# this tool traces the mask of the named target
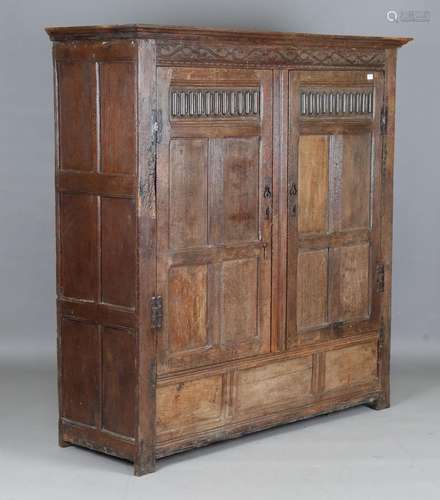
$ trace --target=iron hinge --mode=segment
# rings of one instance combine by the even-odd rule
[[[160,110],[156,110],[154,111],[153,112],[153,126],[152,128],[156,144],[160,144],[162,137],[162,111]]]
[[[381,263],[376,266],[376,290],[379,294],[380,293],[384,292],[385,282],[385,273],[384,264]]]
[[[153,329],[162,329],[163,311],[163,301],[161,296],[154,296],[151,300],[151,323]]]
[[[381,134],[384,135],[387,133],[388,110],[388,107],[384,105],[382,108],[381,112],[380,121],[380,126]]]

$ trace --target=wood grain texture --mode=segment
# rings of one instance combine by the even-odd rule
[[[131,308],[135,308],[135,297],[136,249],[135,245],[136,221],[135,204],[134,200],[103,197],[101,201],[101,286],[102,302]]]
[[[135,433],[135,386],[136,372],[135,359],[136,339],[133,333],[126,330],[111,328],[103,328],[102,333],[102,425],[103,429],[128,437],[134,437]]]
[[[235,344],[252,339],[259,335],[257,318],[258,318],[258,281],[259,267],[258,259],[252,259],[228,261],[223,264],[222,275],[221,303],[223,307],[222,316],[222,343],[229,344]]]
[[[333,152],[333,159],[331,163],[331,172],[330,179],[331,189],[330,228],[332,232],[369,228],[370,224],[370,203],[372,174],[371,169],[371,133],[351,135],[349,134],[333,136],[332,148]]]
[[[158,437],[159,441],[182,435],[186,432],[197,430],[219,424],[223,413],[223,386],[224,380],[222,374],[209,377],[179,382],[175,384],[160,385],[158,389],[157,400],[158,411],[157,415]]]
[[[291,400],[304,401],[310,398],[312,377],[312,362],[310,357],[283,361],[276,363],[270,363],[263,366],[239,371],[237,375],[236,400],[236,410],[238,418],[250,413],[261,415],[266,411],[274,410],[278,407],[286,407]]]
[[[96,109],[95,105],[96,95],[96,77],[95,64],[88,62],[82,62],[71,61],[67,62],[59,62],[57,68],[58,82],[57,86],[58,90],[59,155],[59,168],[63,170],[86,171],[95,171],[97,166],[96,129]]]
[[[208,346],[207,317],[208,275],[207,265],[197,266],[175,267],[170,269],[169,284],[169,293],[168,297],[169,303],[169,348],[171,352],[176,353]]]
[[[362,383],[374,382],[377,377],[377,345],[374,343],[370,343],[327,352],[325,356],[325,390],[329,391]]]
[[[368,317],[369,313],[369,274],[370,270],[369,245],[355,245],[330,250],[331,271],[332,275],[330,279],[332,284],[330,292],[330,317],[332,321],[344,321],[348,320]]]
[[[136,174],[136,99],[135,90],[136,75],[134,62],[102,62],[99,66],[99,98],[100,120],[100,170],[105,173]]]
[[[328,251],[325,249],[316,251],[300,252],[298,256],[298,276],[297,303],[298,325],[299,330],[307,329],[313,327],[317,328],[328,322],[328,298],[327,294],[328,286]]]
[[[98,295],[98,236],[97,213],[98,208],[96,196],[79,194],[62,194],[59,199],[60,205],[60,261],[61,273],[59,286],[61,295],[66,297],[87,300],[96,300]]]
[[[100,354],[98,330],[96,325],[64,319],[61,323],[61,333],[62,371],[61,378],[63,386],[62,417],[88,426],[97,427],[99,423],[100,406],[99,401],[99,362]]]
[[[328,137],[324,135],[302,135],[299,140],[298,151],[299,149],[298,170],[298,231],[301,233],[326,233],[328,224],[328,175],[329,171],[328,158],[329,154],[328,143]]]
[[[196,246],[204,246],[207,242],[207,228],[206,217],[207,209],[206,205],[207,201],[207,165],[208,143],[203,139],[175,139],[170,144],[170,244],[172,248],[188,248]]]

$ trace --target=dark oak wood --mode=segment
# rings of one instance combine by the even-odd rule
[[[137,476],[154,471],[157,458],[262,429],[361,404],[378,409],[389,407],[392,206],[396,49],[411,39],[399,38],[274,33],[198,28],[129,25],[46,29],[53,43],[56,139],[57,281],[59,422],[59,446],[78,445],[133,461]]]

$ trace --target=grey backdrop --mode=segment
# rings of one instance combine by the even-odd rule
[[[317,0],[115,0],[0,0],[0,472],[0,500],[72,500],[85,499],[128,500],[162,499],[197,500],[251,499],[302,500],[438,500],[440,496],[438,415],[440,411],[440,346],[438,328],[440,296],[438,216],[440,212],[438,151],[439,147],[438,119],[439,115],[439,2],[414,0]],[[398,103],[395,184],[395,221],[392,390],[392,405],[389,410],[377,412],[361,407],[259,433],[248,437],[161,460],[157,474],[134,479],[129,463],[73,447],[57,448],[57,422],[55,344],[55,297],[52,76],[50,43],[42,28],[48,25],[127,23],[135,22],[221,26],[309,32],[415,36],[415,41],[400,50],[398,65]],[[431,10],[430,23],[388,23],[387,10]]]
[[[395,213],[393,319],[394,343],[407,339],[430,343],[436,335],[440,311],[439,249],[440,241],[438,217],[440,213],[438,150],[439,146],[438,119],[440,115],[440,93],[438,88],[440,43],[438,18],[440,13],[438,2],[414,0],[315,1],[305,0],[62,0],[0,0],[0,320],[1,350],[19,353],[53,352],[55,347],[55,299],[52,78],[50,43],[42,28],[49,25],[132,23],[137,22],[235,27],[323,33],[414,36],[416,40],[399,51],[398,88],[397,142],[395,167]],[[431,21],[427,23],[389,23],[385,17],[388,9],[414,9],[431,11]]]

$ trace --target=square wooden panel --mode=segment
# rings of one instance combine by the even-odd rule
[[[124,329],[102,327],[102,428],[129,437],[135,437],[135,399],[136,377],[136,337],[134,333]]]
[[[330,303],[330,313],[332,321],[345,321],[366,318],[369,316],[370,308],[370,281],[369,277],[370,267],[370,247],[368,243],[362,244],[330,249],[330,264],[331,280]]]
[[[175,353],[188,351],[205,347],[208,343],[208,330],[207,326],[208,316],[207,304],[208,290],[208,265],[195,265],[193,266],[181,266],[171,268],[169,272],[168,297],[169,304],[168,309],[169,313],[168,322],[168,347],[171,352]]]
[[[99,399],[99,390],[100,376],[99,372],[100,362],[100,352],[98,326],[96,325],[64,318],[61,322],[61,329],[60,333],[62,358],[62,417],[66,418],[71,421],[76,422],[94,427],[98,426],[100,408]]]
[[[303,233],[326,233],[328,225],[328,188],[329,160],[329,140],[327,135],[303,135],[299,137],[298,152],[298,232]]]
[[[175,139],[170,142],[169,203],[169,233],[170,247],[174,249],[182,249],[207,245],[207,186],[208,164],[207,160],[208,148],[208,141],[204,139]]]
[[[331,142],[332,158],[330,165],[330,191],[331,195],[329,216],[330,228],[331,232],[365,229],[370,228],[370,204],[372,177],[371,143],[372,139],[370,132],[369,133],[355,134],[334,135]]]
[[[97,170],[96,153],[96,70],[94,63],[83,61],[73,62],[58,62],[57,67],[58,89],[59,154],[59,168],[63,170],[92,171]]]
[[[65,297],[91,301],[97,299],[98,291],[98,237],[97,216],[98,212],[97,197],[93,195],[79,194],[60,194],[59,198],[60,226],[59,224],[60,238],[60,292]]]
[[[377,379],[377,342],[368,343],[347,347],[326,352],[325,357],[325,391],[345,388],[349,389],[353,385],[364,383],[375,383]]]
[[[221,325],[222,332],[221,333],[221,344],[238,344],[242,342],[250,340],[258,336],[257,316],[258,314],[258,258],[225,261],[223,267],[221,280],[222,284],[222,289],[221,302],[222,306]]]
[[[323,250],[309,251],[301,251],[298,256],[297,285],[297,315],[298,329],[302,330],[321,327],[328,322],[328,249]]]
[[[238,417],[250,413],[264,415],[272,408],[276,410],[277,406],[286,406],[286,401],[305,400],[311,395],[312,385],[312,356],[293,359],[271,362],[259,367],[254,367],[247,369],[238,370],[236,380],[235,408]]]
[[[135,201],[130,199],[101,197],[101,282],[101,300],[105,303],[134,308],[135,304],[136,281],[135,277],[136,267],[136,224]]]
[[[106,173],[136,174],[136,65],[131,62],[100,62],[99,67],[99,99],[100,121],[100,164],[101,170]]]
[[[157,429],[159,442],[187,434],[192,430],[199,431],[222,424],[225,407],[224,391],[225,387],[225,374],[208,376],[164,384],[159,384],[157,388]]]
[[[236,243],[258,240],[259,180],[259,137],[238,138],[213,139],[209,140],[209,242],[213,244]]]

